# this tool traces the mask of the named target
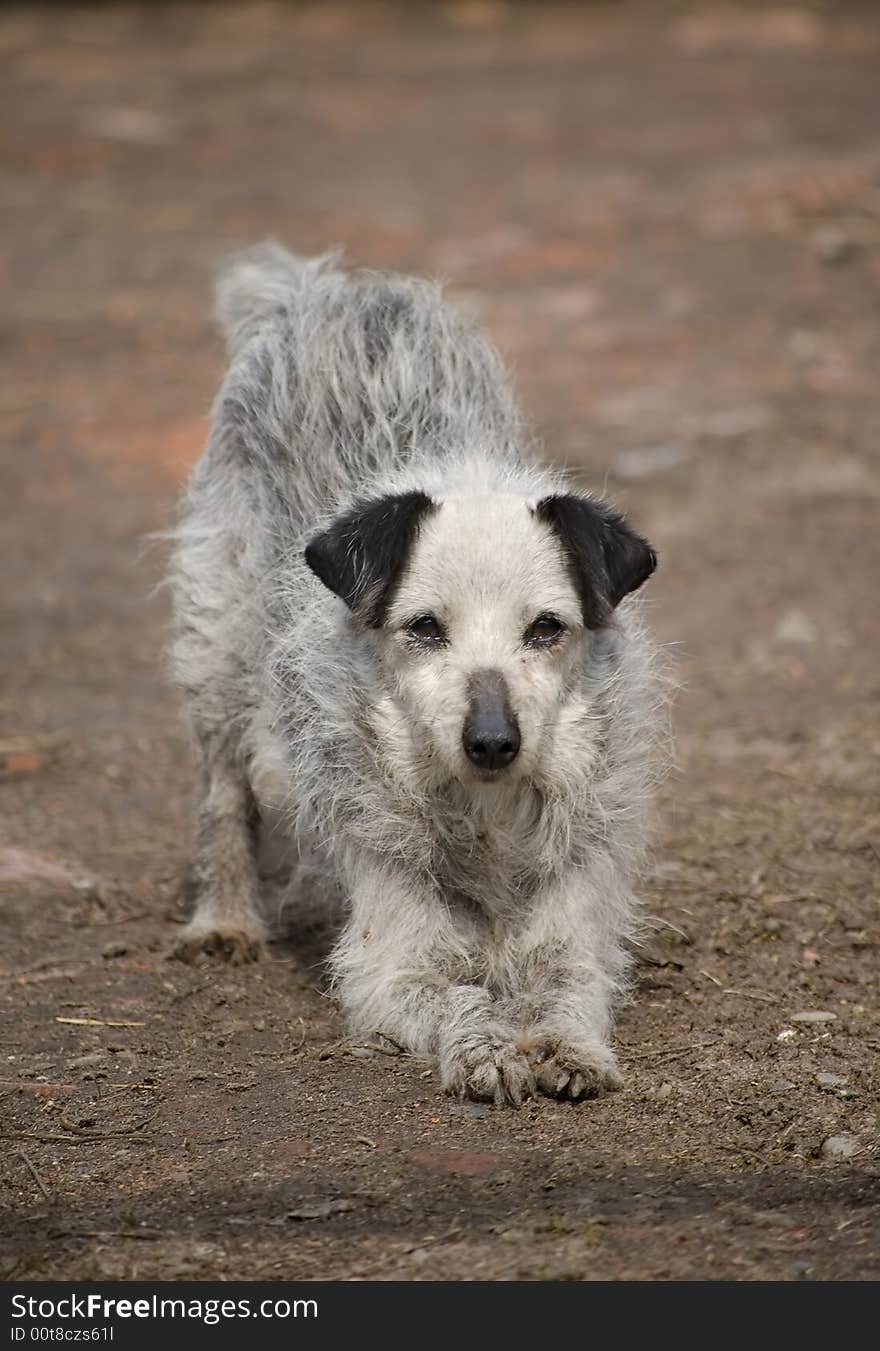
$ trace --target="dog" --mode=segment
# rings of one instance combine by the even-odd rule
[[[388,274],[344,271],[334,255],[304,260],[270,243],[232,258],[217,281],[217,312],[231,356],[205,452],[192,475],[176,531],[170,578],[174,603],[173,664],[198,756],[198,807],[193,870],[197,904],[177,951],[187,961],[207,953],[235,963],[257,958],[268,934],[259,903],[256,854],[261,816],[279,812],[286,838],[317,862],[308,875],[342,898],[345,916],[330,961],[333,988],[353,1034],[383,1034],[409,1052],[434,1059],[447,1092],[513,1106],[536,1093],[575,1101],[615,1088],[621,1080],[610,1040],[614,1011],[627,989],[637,912],[633,889],[644,844],[661,699],[653,644],[633,596],[657,566],[653,548],[608,503],[578,491],[534,456],[500,359],[429,283]]]

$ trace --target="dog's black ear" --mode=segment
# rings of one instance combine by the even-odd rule
[[[574,495],[563,494],[546,497],[536,505],[535,514],[556,532],[569,559],[580,594],[584,621],[588,628],[598,628],[623,598],[643,584],[655,569],[657,562],[656,554],[648,542],[633,531],[624,518],[605,503]]]
[[[395,583],[404,565],[421,520],[437,505],[424,493],[414,491],[356,504],[310,541],[305,550],[305,559],[309,567],[330,590],[343,599],[352,611],[372,628],[381,625]]]

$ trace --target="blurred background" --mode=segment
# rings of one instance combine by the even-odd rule
[[[880,742],[878,652],[880,392],[880,10],[875,3],[626,0],[573,4],[462,0],[446,3],[7,4],[0,8],[2,229],[2,689],[0,693],[0,864],[20,963],[28,970],[45,950],[65,954],[84,981],[110,970],[100,998],[77,985],[80,1000],[136,1008],[159,997],[175,880],[188,851],[189,760],[161,668],[166,619],[159,552],[142,541],[172,519],[177,489],[201,448],[224,357],[210,318],[211,269],[226,252],[269,235],[304,253],[342,245],[353,263],[434,275],[500,347],[547,453],[614,498],[658,547],[662,566],[648,589],[651,621],[678,661],[677,768],[663,794],[658,856],[647,887],[660,945],[648,990],[621,1035],[644,1048],[654,1035],[709,1047],[725,1095],[710,1076],[674,1130],[654,1099],[596,1106],[641,1157],[735,1167],[716,1139],[740,1141],[742,1163],[821,1160],[825,1139],[849,1138],[856,1160],[873,1159],[878,1127],[866,1086],[876,1064],[876,890]],[[43,1079],[84,1041],[51,1027],[55,986],[25,984],[24,1060]],[[773,1256],[781,1273],[863,1271],[867,1249],[793,1251]],[[820,1009],[836,1019],[821,1045],[779,1036],[789,1012]],[[90,923],[127,924],[116,958],[98,955]],[[729,1236],[701,1262],[736,1262],[738,1238]],[[759,1103],[745,1125],[730,1118],[729,1096]],[[769,1269],[746,1233],[741,1270]],[[816,1073],[836,1074],[853,1088],[819,1092]],[[630,1260],[632,1234],[622,1237],[617,1272]],[[471,1270],[474,1251],[437,1270]],[[235,998],[269,998],[254,982]],[[130,1054],[172,1057],[142,1042]],[[667,1244],[655,1270],[676,1269]]]

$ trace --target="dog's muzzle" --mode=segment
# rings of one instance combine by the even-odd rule
[[[495,773],[508,767],[516,758],[520,750],[521,740],[518,722],[510,705],[507,685],[501,672],[488,670],[474,673],[469,682],[468,689],[470,700],[462,735],[462,743],[466,756],[477,769],[484,773]]]

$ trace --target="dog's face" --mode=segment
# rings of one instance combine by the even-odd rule
[[[566,734],[590,717],[581,686],[591,630],[604,624],[618,602],[647,578],[657,562],[652,550],[609,507],[574,495],[551,496],[532,506],[520,496],[498,494],[455,496],[437,502],[418,492],[358,505],[310,543],[305,555],[310,567],[351,609],[356,622],[376,631],[388,692],[379,714],[384,735],[398,742],[401,755],[438,783],[452,779],[472,785],[505,783],[552,773],[554,758],[565,754]]]

